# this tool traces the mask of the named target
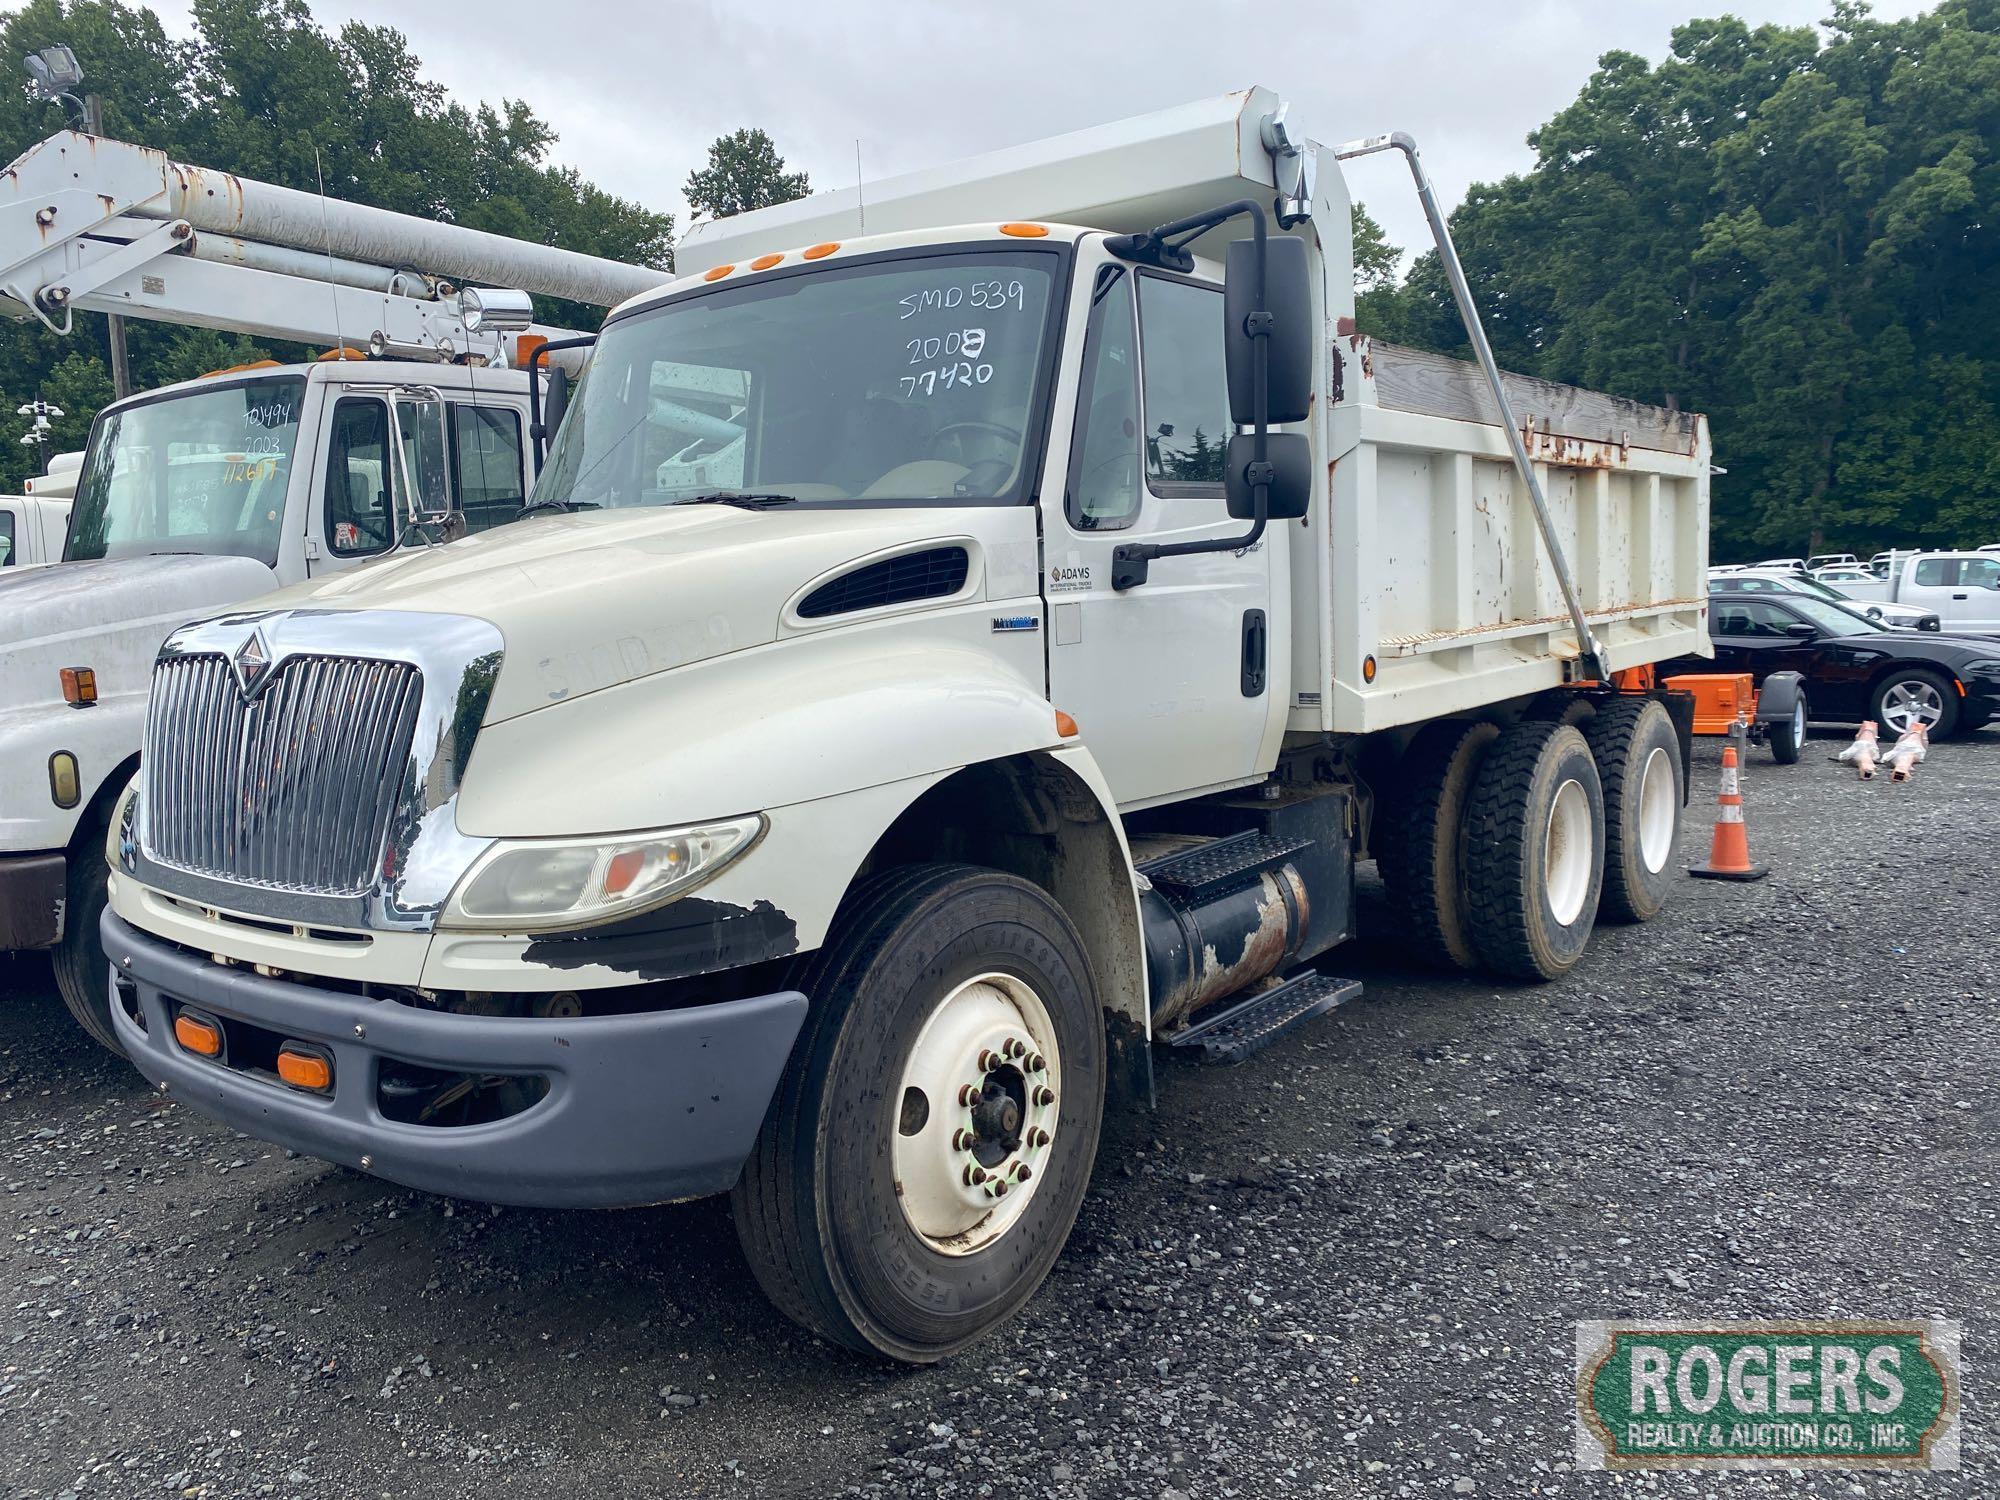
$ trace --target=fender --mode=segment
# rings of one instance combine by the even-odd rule
[[[5,767],[5,795],[0,800],[0,854],[61,851],[70,844],[85,813],[138,750],[145,730],[146,693],[142,691],[101,698],[93,707],[78,709],[63,703],[34,705],[0,714],[0,767]],[[53,800],[47,770],[50,756],[61,749],[76,755],[81,796],[75,806],[61,809]]]
[[[1782,671],[1773,673],[1765,678],[1758,691],[1755,719],[1758,724],[1784,721],[1792,716],[1801,698],[1805,696],[1804,677],[1796,671]]]
[[[482,728],[456,805],[458,826],[469,837],[573,836],[675,826],[789,806],[952,771],[968,764],[1063,747],[1052,706],[1040,686],[1040,640],[1033,635],[1004,651],[976,644],[988,610],[974,609],[956,634],[934,628],[903,640],[881,630],[855,630],[792,638],[636,680]]]

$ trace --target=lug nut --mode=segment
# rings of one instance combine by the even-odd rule
[[[1004,1197],[1008,1190],[1008,1184],[1004,1181],[995,1181],[992,1186],[991,1190],[994,1197]]]
[[[1046,1147],[1052,1138],[1047,1130],[1037,1127],[1030,1132],[1030,1144],[1036,1147]]]
[[[982,1049],[979,1055],[977,1065],[982,1072],[989,1072],[999,1065],[1001,1057],[989,1049]]]
[[[975,1139],[971,1132],[962,1129],[958,1129],[953,1132],[952,1145],[955,1150],[963,1151],[969,1149],[974,1143]]]
[[[1045,1107],[1054,1103],[1056,1099],[1055,1093],[1045,1085],[1036,1087],[1034,1092],[1033,1101],[1036,1105]]]
[[[988,1174],[984,1168],[975,1164],[966,1166],[963,1176],[964,1181],[967,1185],[974,1186],[987,1182]]]
[[[1009,1038],[1004,1046],[1006,1056],[1010,1058],[1018,1058],[1026,1052],[1027,1048],[1018,1038]]]
[[[978,1102],[982,1092],[978,1086],[970,1084],[961,1085],[958,1095],[958,1102],[963,1107],[970,1108]]]
[[[1015,1163],[1014,1175],[1018,1181],[1027,1182],[1032,1176],[1032,1170],[1028,1164],[1024,1162]]]
[[[1028,1057],[1026,1065],[1030,1072],[1039,1073],[1046,1071],[1046,1062],[1041,1054],[1035,1053]]]

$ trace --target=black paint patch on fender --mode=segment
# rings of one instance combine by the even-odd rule
[[[686,896],[652,911],[586,930],[534,939],[523,951],[523,961],[561,970],[596,965],[630,974],[634,979],[648,982],[684,978],[788,956],[798,951],[796,922],[766,900],[747,907]]]

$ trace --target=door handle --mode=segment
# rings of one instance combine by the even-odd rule
[[[1951,596],[1954,601],[1964,601],[1968,599],[1969,595],[1965,593],[1955,593]]]
[[[1256,697],[1264,694],[1266,683],[1267,630],[1265,611],[1257,608],[1244,610],[1242,625],[1241,690],[1244,697]]]

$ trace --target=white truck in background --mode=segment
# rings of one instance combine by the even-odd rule
[[[1886,575],[1878,580],[1844,582],[1833,585],[1841,594],[1862,604],[1886,603],[1910,606],[1936,613],[1945,633],[2000,634],[2000,555],[1982,549],[1891,554]]]
[[[613,311],[534,492],[555,514],[270,597],[176,631],[160,653],[140,773],[111,818],[110,954],[116,1034],[149,1080],[239,1130],[397,1182],[472,1199],[581,1208],[729,1193],[748,1262],[780,1308],[829,1339],[905,1361],[943,1358],[1021,1309],[1056,1259],[1083,1198],[1105,1112],[1146,1106],[1154,1045],[1233,1060],[1359,989],[1310,965],[1355,932],[1354,866],[1379,861],[1415,952],[1515,979],[1553,979],[1578,963],[1597,915],[1645,919],[1674,885],[1692,701],[1651,687],[1651,663],[1704,653],[1710,445],[1704,419],[1494,372],[1432,195],[1416,173],[1483,364],[1467,366],[1374,343],[1353,325],[1350,203],[1336,157],[1411,146],[1398,136],[1331,152],[1292,135],[1278,96],[1259,88],[869,186],[830,194],[701,227],[678,248],[682,278]]]
[[[0,572],[0,951],[51,948],[63,1000],[89,1033],[114,1048],[96,917],[102,904],[104,824],[137,759],[153,656],[175,625],[289,583],[339,573],[404,545],[517,516],[532,478],[530,384],[517,351],[568,335],[531,324],[531,291],[604,306],[666,280],[664,273],[307,194],[185,164],[128,143],[64,132],[30,149],[0,177],[0,308],[66,334],[77,311],[115,313],[324,345],[353,356],[289,366],[263,362],[123,399],[99,412],[73,478],[73,512],[59,566]],[[463,281],[514,283],[508,291],[461,289]]]
[[[50,461],[48,474],[27,478],[22,495],[0,495],[0,568],[40,566],[61,559],[75,479],[82,453],[58,454]]]

